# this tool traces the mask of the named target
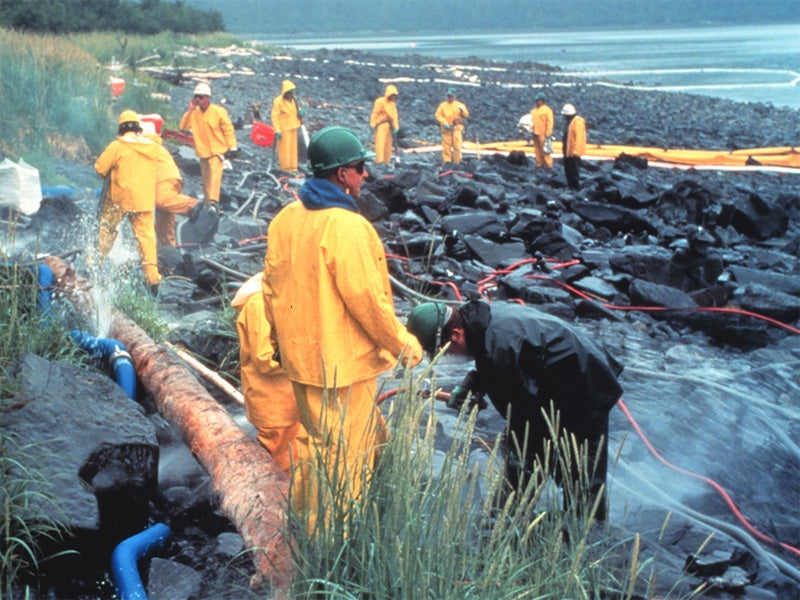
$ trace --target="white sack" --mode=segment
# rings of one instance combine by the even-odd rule
[[[38,169],[28,164],[21,158],[18,164],[7,158],[0,163],[0,206],[10,206],[25,215],[35,214],[39,210],[42,199],[42,194],[39,173]]]

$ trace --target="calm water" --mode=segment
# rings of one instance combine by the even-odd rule
[[[506,61],[524,60],[552,64],[576,75],[604,79],[623,85],[644,89],[687,92],[743,101],[770,102],[775,105],[800,109],[800,23],[789,25],[743,27],[646,30],[495,34],[403,36],[305,37],[253,34],[242,34],[243,38],[299,49],[348,48],[389,55],[412,53],[450,58],[471,56]]]

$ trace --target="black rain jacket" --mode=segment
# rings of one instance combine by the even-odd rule
[[[508,405],[512,405],[512,424],[541,418],[541,408],[549,406],[550,399],[561,413],[588,418],[607,414],[623,393],[616,376],[622,371],[621,365],[589,338],[564,321],[533,308],[509,303],[488,303],[474,299],[460,306],[468,350],[475,360],[477,379],[472,391],[486,393],[498,411],[506,417]]]

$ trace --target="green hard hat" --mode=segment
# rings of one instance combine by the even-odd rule
[[[415,307],[408,316],[407,323],[407,330],[416,336],[424,350],[431,355],[435,354],[441,344],[442,329],[449,319],[452,309],[442,303],[426,302]]]
[[[535,101],[540,101],[538,100],[545,101],[546,99],[546,97],[544,93],[542,92],[538,92],[535,96]]]
[[[315,174],[354,162],[373,158],[374,154],[366,151],[357,136],[351,130],[338,126],[330,126],[324,128],[313,135],[309,143],[307,154],[309,167]]]

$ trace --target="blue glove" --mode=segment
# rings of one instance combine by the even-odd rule
[[[399,134],[399,129],[394,129],[392,133],[394,135],[392,136],[397,136],[398,132]]]
[[[371,126],[372,133],[373,132],[375,132],[376,128],[376,126]]]
[[[282,132],[278,131],[276,131],[274,135],[274,136],[276,139],[280,139],[282,136]]]
[[[303,108],[299,108],[298,111],[298,115],[299,117],[303,117],[305,113],[305,109]]]
[[[445,130],[449,130],[451,129],[451,125],[447,124],[443,125],[443,127]]]

